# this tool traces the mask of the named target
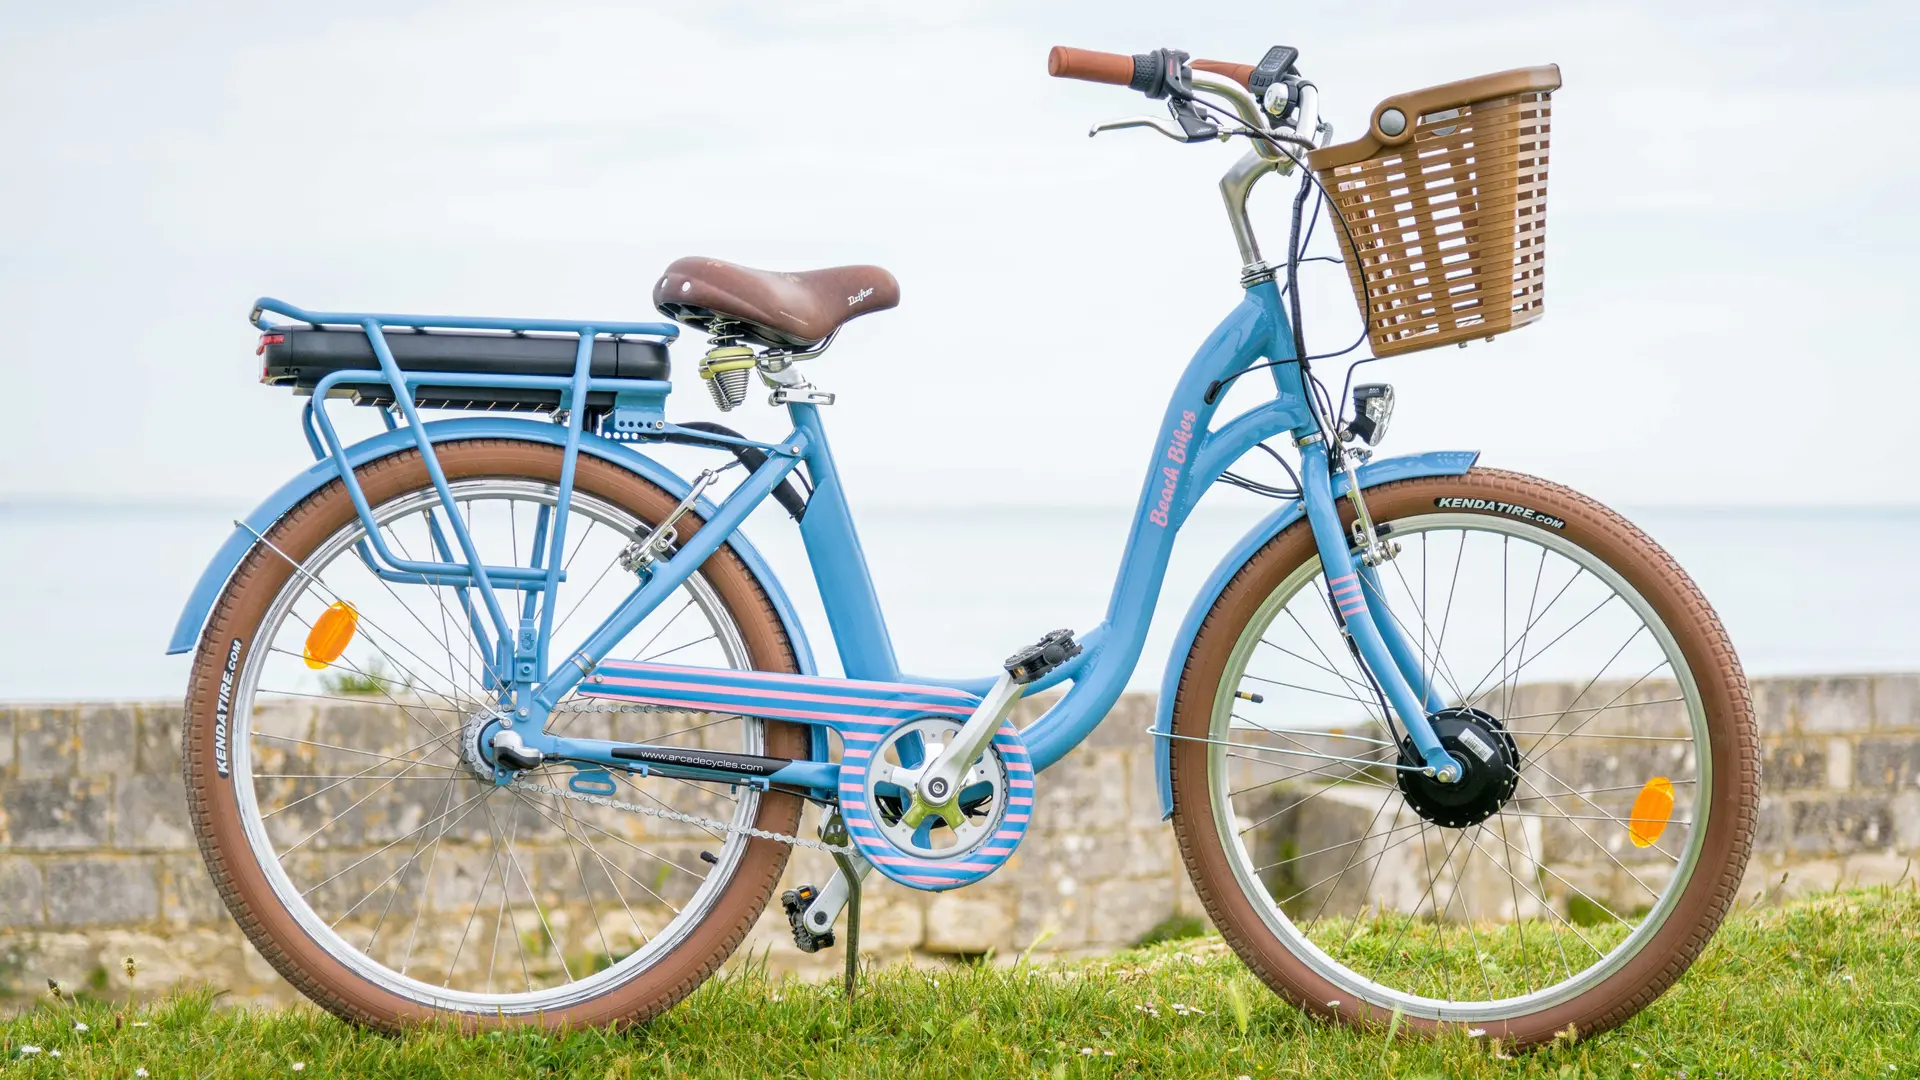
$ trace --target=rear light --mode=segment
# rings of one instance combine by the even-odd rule
[[[284,333],[264,333],[260,337],[255,356],[263,356],[269,346],[282,344],[287,340]],[[270,385],[276,383],[270,367],[263,362],[262,371],[260,378],[261,382]]]

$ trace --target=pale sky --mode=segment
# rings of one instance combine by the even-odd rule
[[[1043,59],[1053,43],[1128,52],[1172,45],[1203,56],[1253,62],[1273,43],[1295,44],[1342,139],[1385,94],[1505,68],[1556,61],[1547,319],[1488,345],[1415,354],[1364,369],[1398,385],[1401,409],[1384,452],[1479,447],[1485,462],[1547,475],[1615,504],[1917,504],[1911,412],[1920,385],[1909,312],[1920,161],[1908,132],[1920,110],[1920,7],[1908,2],[1841,4],[1274,4],[763,2],[689,4],[0,4],[0,497],[252,501],[308,462],[292,394],[259,386],[248,304],[263,293],[319,309],[650,319],[649,284],[672,258],[699,253],[778,270],[879,262],[902,280],[901,309],[858,321],[810,373],[841,398],[828,417],[855,504],[962,502],[1130,503],[1168,393],[1194,348],[1237,301],[1237,259],[1214,186],[1239,146],[1181,146],[1140,131],[1085,138],[1089,123],[1155,107],[1123,89],[1049,80]],[[1319,349],[1350,342],[1359,323],[1340,269],[1308,269],[1309,343]],[[675,419],[710,418],[693,335],[676,350]],[[1289,186],[1271,181],[1255,213],[1269,251],[1280,251]],[[727,422],[769,438],[783,431],[779,414],[754,404]]]

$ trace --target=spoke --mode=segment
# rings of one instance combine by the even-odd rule
[[[345,808],[338,814],[334,815],[331,822],[322,825],[310,832],[297,843],[277,854],[277,859],[283,862],[287,856],[291,854],[324,830],[328,824],[339,821],[405,774],[405,770],[403,773],[390,777]]]
[[[270,540],[260,536],[258,542],[266,546],[291,566],[295,574],[305,579],[335,602],[343,602],[339,593],[303,564],[293,559]],[[358,620],[358,625],[365,628],[367,638],[384,657],[405,673],[411,674],[406,668],[379,646],[376,636],[396,640],[374,620],[362,613]],[[290,608],[288,614],[311,630],[311,624]],[[450,703],[460,704],[449,699]]]
[[[1605,953],[1593,942],[1586,941],[1586,934],[1582,934],[1578,928],[1556,909],[1548,898],[1531,889],[1519,875],[1505,867],[1500,868],[1526,892],[1526,896],[1534,897],[1534,901],[1560,925],[1553,928],[1553,945],[1558,948],[1561,956],[1561,970],[1567,971],[1567,978],[1574,976],[1571,959],[1567,959],[1567,946],[1559,933],[1559,926],[1564,926],[1572,931],[1573,938],[1580,938],[1580,944],[1590,947],[1598,957],[1605,957]],[[1535,859],[1531,852],[1535,845],[1526,834],[1526,828],[1521,828],[1521,838],[1526,844],[1526,863],[1532,867],[1547,868],[1540,865],[1540,859]],[[1469,844],[1478,847],[1473,840],[1469,840]],[[1501,844],[1505,844],[1505,838],[1501,838]],[[1508,851],[1511,853],[1511,846]]]
[[[684,813],[652,793],[641,787],[624,771],[609,773],[624,782],[633,792],[667,810],[677,813]],[[725,833],[704,825],[695,825],[709,836],[724,843]],[[707,791],[695,785],[687,785],[697,790]]]
[[[603,855],[582,835],[578,842],[597,860],[602,873],[607,879],[622,907],[626,912],[632,925],[642,938],[643,944],[649,944],[652,939],[639,919],[612,874],[608,872],[609,868],[617,870],[631,881],[636,880],[624,869],[614,864]],[[563,804],[562,808],[566,811],[566,818],[578,827],[583,820],[564,806],[565,800],[558,800]],[[607,948],[608,962],[613,963],[611,946],[607,944],[603,931],[602,933],[603,946]],[[575,838],[563,825],[562,830],[568,833],[570,841]],[[582,871],[583,890],[588,888]],[[523,799],[529,806],[533,805],[531,801]],[[598,925],[597,908],[595,916]],[[651,894],[653,890],[646,890]]]
[[[481,878],[470,913],[449,963],[446,975],[443,981],[443,988],[450,985],[452,975],[484,896],[485,889],[492,876],[493,870],[498,860],[499,850],[497,836],[493,834],[491,820],[489,816],[490,858]],[[482,798],[489,800],[499,788],[489,787]]]
[[[1604,818],[1592,817],[1579,817],[1572,815],[1560,815],[1558,819],[1551,815],[1532,814],[1509,811],[1503,808],[1500,815],[1518,818],[1536,818],[1544,820],[1552,820],[1563,819],[1573,823],[1573,827],[1578,831],[1598,849],[1619,869],[1625,873],[1657,900],[1661,892],[1649,885],[1583,827],[1576,823],[1580,820],[1608,820]],[[1676,822],[1675,824],[1692,824],[1689,822]]]
[[[1360,698],[1255,675],[1243,672],[1242,678],[1270,685],[1283,687],[1357,703],[1369,708],[1368,721],[1378,722],[1371,708],[1372,704]]]
[[[1333,660],[1314,635],[1307,631],[1306,627],[1294,613],[1290,602],[1283,610],[1303,636],[1320,656],[1325,663],[1327,670],[1335,670],[1343,680],[1367,692],[1370,699],[1372,692],[1372,687],[1359,683],[1342,673],[1337,671]],[[1377,702],[1370,700],[1363,702],[1368,709],[1370,717],[1384,723],[1383,719],[1373,714],[1377,709]]]
[[[428,583],[442,622],[441,644],[447,653],[449,682],[457,686],[459,682],[454,667],[456,659],[465,673],[468,686],[475,686],[480,682],[468,660],[478,652],[471,629],[464,620],[450,619],[443,584]],[[412,560],[413,556],[391,522],[384,527],[404,559]],[[468,648],[465,655],[457,655],[451,647],[453,626],[459,626]],[[487,671],[499,681],[490,658],[484,664]],[[431,529],[424,522],[421,528],[429,534],[427,542],[431,546]],[[426,507],[427,516],[432,516],[433,506]]]
[[[340,777],[303,775],[301,779],[335,779],[335,782],[262,815],[262,821],[286,810],[333,790],[353,780],[366,778],[383,766],[376,764],[359,773]],[[445,736],[404,749],[402,754],[411,754],[432,745],[444,748]],[[401,773],[381,774],[387,780],[408,779],[441,779],[433,776],[413,777],[404,769]],[[253,778],[283,778],[290,774],[258,774]]]
[[[1610,815],[1606,808],[1583,795],[1537,762],[1529,762],[1527,766],[1529,771],[1538,771],[1559,786],[1566,789],[1565,794],[1577,798],[1602,815],[1607,815],[1607,819],[1630,830],[1630,823],[1623,819]],[[1678,858],[1655,843],[1649,845],[1648,849],[1658,852],[1677,864]],[[1540,795],[1547,794],[1527,776],[1521,775],[1519,780]]]
[[[387,703],[399,709],[407,718],[430,736],[446,735],[450,728],[431,725],[416,715],[386,688],[393,681],[364,671],[343,657],[328,666],[343,666],[376,686]],[[292,652],[278,646],[269,646],[269,651],[304,659],[302,654]],[[432,693],[451,704],[459,704],[427,687],[427,692]],[[454,712],[454,710],[436,708],[435,712]],[[404,689],[409,689],[405,684],[401,684]]]
[[[618,564],[617,557],[606,564],[594,580],[577,598],[556,624],[553,633],[556,638],[561,631],[584,604],[589,597],[594,594],[607,577]],[[570,567],[573,558],[578,556],[581,548],[576,548],[573,556],[567,560]],[[590,520],[590,526],[595,523]]]
[[[1345,762],[1333,762],[1310,769],[1298,770],[1290,774],[1228,792],[1230,798],[1265,789],[1274,785],[1311,777],[1321,777],[1336,784],[1352,778],[1362,786],[1390,786],[1375,781],[1365,773],[1364,768],[1337,776],[1330,776],[1325,770],[1346,766]],[[1276,767],[1287,766],[1287,762],[1276,762],[1250,755],[1227,752],[1226,758],[1244,760]]]
[[[416,833],[429,828],[450,814],[462,811],[484,797],[484,793],[470,798],[445,813],[423,822],[379,848],[322,880],[311,885],[300,891],[300,895],[304,897],[397,845]],[[277,856],[282,862],[292,849]]]
[[[1420,621],[1422,631],[1418,638],[1418,647],[1423,661],[1421,695],[1424,702],[1431,687],[1431,676],[1438,675],[1457,698],[1461,697],[1457,677],[1439,651],[1437,641],[1433,653],[1429,655],[1426,646],[1428,640],[1427,627],[1429,621],[1425,604],[1414,595],[1399,564],[1396,560],[1392,565],[1397,579]],[[1414,637],[1383,595],[1376,594],[1381,606],[1393,620],[1403,637],[1411,641]],[[1423,571],[1423,593],[1426,584]]]
[[[371,956],[378,935],[405,883],[405,875],[389,894],[387,901],[369,936],[366,947],[360,951]],[[437,802],[443,807],[450,804],[456,778],[450,773],[443,781],[443,790]],[[416,844],[404,865],[410,867],[415,863],[428,842],[422,833],[422,841]],[[434,845],[436,855],[440,839],[444,837],[447,827],[443,827],[430,842]]]
[[[1468,935],[1474,951],[1480,977],[1487,1000],[1495,1000],[1495,995],[1486,971],[1486,957],[1479,943],[1475,926],[1476,919],[1471,907],[1470,891],[1465,880],[1465,869],[1470,859],[1470,851],[1462,851],[1460,863],[1454,866],[1455,887],[1453,894],[1449,896],[1446,911],[1450,911],[1454,896],[1459,898],[1465,915]]]
[[[1248,832],[1302,805],[1315,799],[1339,786],[1339,782],[1351,777],[1336,778],[1336,783],[1322,785],[1318,785],[1313,793],[1297,800],[1239,831],[1237,835],[1243,836]],[[1359,769],[1353,775],[1358,775]]]
[[[560,828],[567,841],[567,845],[580,882],[582,899],[587,905],[605,954],[611,963],[614,951],[606,935],[596,904],[591,895],[592,890],[579,856],[577,843],[571,830],[562,821]],[[566,820],[571,821],[574,817],[568,800],[554,796],[558,808]],[[523,798],[522,802],[531,802]]]
[[[489,807],[486,812],[495,850],[501,856],[501,891],[491,943],[487,975],[487,988],[490,993],[493,987],[493,978],[497,959],[500,930],[508,912],[509,886],[507,878],[508,854],[508,845],[502,844],[494,818]],[[532,982],[516,919],[512,923],[511,937],[515,942],[523,971],[523,977],[528,991],[532,991]],[[519,819],[517,815],[510,824],[509,833],[516,836]]]
[[[1281,730],[1263,727],[1237,714],[1230,714],[1231,719],[1238,720],[1254,729],[1264,733],[1278,736],[1305,754],[1318,757],[1338,757],[1314,749]],[[1379,747],[1398,750],[1397,745],[1391,742],[1360,737],[1351,737],[1356,741],[1361,741]],[[1288,752],[1282,747],[1262,747],[1280,753]],[[1374,751],[1361,751],[1361,753],[1383,753],[1384,749]],[[1346,737],[1326,733],[1323,737]]]
[[[708,722],[678,729],[649,737],[648,741],[656,744],[666,739],[679,735],[695,732],[734,720],[745,720],[745,716],[741,714],[728,714]]]
[[[1383,961],[1397,952],[1400,944],[1403,940],[1407,929],[1418,914],[1419,907],[1428,900],[1438,879],[1437,874],[1430,873],[1428,881],[1420,896],[1412,907],[1411,911],[1382,957]],[[1431,862],[1427,839],[1428,829],[1423,827],[1417,835],[1421,838],[1423,856],[1431,872]],[[1464,832],[1455,841],[1455,848],[1465,836]],[[1448,976],[1448,994],[1452,993]],[[1450,847],[1446,853],[1450,857],[1452,851]],[[1444,833],[1440,840],[1444,844]],[[1442,969],[1445,978],[1444,965]],[[1424,827],[1428,823],[1422,822]]]
[[[1510,866],[1512,855],[1510,847],[1506,851],[1505,858],[1507,865],[1502,866],[1510,880],[1510,887],[1513,904],[1513,913],[1510,925],[1519,939],[1521,958],[1520,966],[1525,987],[1528,995],[1534,992],[1531,970],[1531,957],[1524,925],[1517,876],[1511,873]],[[1495,817],[1500,823],[1502,845],[1506,845],[1505,820]],[[1476,825],[1476,829],[1485,832],[1485,822]]]
[[[706,636],[643,659],[637,662],[651,662],[706,642],[717,640],[718,634],[710,634]]]
[[[1527,666],[1537,661],[1556,645],[1603,608],[1619,598],[1619,594],[1610,591],[1604,599],[1583,615],[1570,626],[1563,630],[1531,657],[1524,659],[1513,669],[1512,676],[1516,681],[1521,671]],[[1484,678],[1492,675],[1491,668],[1468,700],[1477,700],[1494,689],[1485,686]],[[1643,623],[1641,629],[1645,628]]]
[[[404,862],[358,900],[329,923],[330,928],[335,928],[363,904],[396,878],[402,876],[405,871],[412,866],[418,852],[424,845],[416,846],[415,852]],[[451,822],[449,826],[456,825],[473,811],[475,807],[483,803],[483,796],[477,795],[470,798],[461,805],[465,808],[460,812],[460,817]],[[369,859],[397,845],[400,841],[405,839],[404,835],[366,857],[357,861],[340,874],[360,865]],[[307,892],[311,891],[339,876],[338,872],[324,881],[310,888]],[[412,831],[424,833],[424,829],[434,823],[429,821],[427,825]],[[444,820],[445,815],[441,815],[438,820]],[[379,928],[376,924],[375,934]],[[368,945],[371,949],[371,938]],[[302,892],[303,897],[308,893]]]
[[[1246,726],[1240,730],[1251,730],[1284,737],[1298,735],[1314,738],[1328,738],[1362,742],[1381,747],[1393,747],[1398,745],[1392,741],[1348,734],[1341,730],[1320,728],[1275,728],[1236,714],[1232,714],[1232,719],[1241,721]]]
[[[634,844],[624,838],[581,817],[575,816],[570,819],[584,829],[589,829],[622,844],[647,857],[702,880],[704,876]],[[681,910],[617,864],[605,859],[583,836],[581,841],[604,863],[621,874],[677,917],[681,914]],[[539,816],[565,831],[565,827],[536,803],[515,792],[516,796]]]
[[[458,708],[463,708],[471,704],[459,694],[457,688],[449,687],[450,692],[444,692],[434,687],[424,676],[402,661],[383,642],[389,643],[403,650],[415,661],[433,671],[430,663],[364,613],[360,613],[356,625],[359,637],[370,645],[383,661],[393,666],[405,680],[399,684],[404,688],[429,693]],[[364,671],[343,655],[330,666],[346,666],[349,670],[383,686],[394,681]],[[289,608],[288,615],[310,631],[314,625],[296,610]],[[337,598],[340,594],[328,585],[327,592]],[[309,580],[320,585],[320,578],[309,575]],[[375,578],[385,587],[387,583],[382,579]],[[289,653],[304,658],[303,653]]]
[[[409,932],[406,950],[402,958],[400,972],[403,976],[409,968],[417,940],[418,931],[425,905],[432,893],[432,883],[437,861],[437,857],[448,829],[442,829],[439,835],[434,841],[433,850],[429,857],[419,896],[416,900],[416,907]],[[449,787],[451,790],[451,778],[449,778]]]
[[[251,737],[287,742],[377,758],[393,762],[407,763],[415,767],[423,767],[454,771],[458,771],[455,767],[438,764],[426,761],[393,756],[363,749],[325,743],[258,731],[252,731]]]
[[[1442,622],[1434,646],[1434,656],[1444,656],[1444,642],[1450,622],[1451,609],[1457,594],[1457,584],[1467,539],[1466,531],[1462,530],[1456,550],[1456,559],[1452,573],[1447,600],[1443,612]]]
[[[1568,708],[1564,710],[1503,716],[1503,722],[1565,716],[1580,713],[1597,713],[1606,711],[1631,709],[1661,704],[1681,703],[1687,700],[1684,696],[1593,707]],[[1516,731],[1510,727],[1508,731]],[[1519,732],[1530,734],[1535,732]]]
[[[1605,905],[1599,902],[1557,873],[1544,863],[1535,863],[1541,871],[1552,876],[1574,892],[1599,908],[1609,916],[1618,921],[1631,932],[1635,927],[1619,916]],[[1598,948],[1574,927],[1573,923],[1567,922],[1568,928],[1573,929],[1576,936],[1599,956],[1604,957],[1606,952]],[[1462,835],[1472,843],[1471,838],[1464,833]],[[1474,843],[1477,850],[1479,844]]]
[[[1282,906],[1306,894],[1332,878],[1338,876],[1341,871],[1323,878],[1300,889],[1283,900],[1275,900],[1276,906]],[[1365,857],[1362,861],[1380,859],[1389,852],[1407,843],[1421,833],[1416,833],[1382,846],[1381,850]],[[1426,822],[1422,821],[1418,825],[1425,826]]]
[[[1547,737],[1543,735],[1532,743],[1526,752],[1531,757],[1543,757],[1567,739],[1579,733],[1600,713],[1594,712],[1574,726],[1570,731],[1561,734],[1559,738],[1543,750],[1538,749]],[[1609,700],[1608,705],[1612,705],[1634,690],[1663,667],[1670,667],[1670,661],[1664,657],[1652,668],[1617,693]],[[1591,686],[1591,682],[1573,699],[1576,703]],[[1638,637],[1638,630],[1634,636]],[[1684,741],[1693,741],[1690,738]],[[1555,726],[1550,724],[1550,729]]]
[[[1261,638],[1257,643],[1296,659],[1316,669],[1332,675],[1341,680],[1350,687],[1356,690],[1371,692],[1371,687],[1343,673],[1284,647]],[[1364,702],[1364,699],[1354,695],[1354,700]]]
[[[1362,830],[1363,834],[1371,832],[1381,815],[1398,792],[1397,789],[1388,789],[1388,793],[1384,796],[1367,824]],[[1337,888],[1337,883],[1326,891],[1311,921],[1317,923],[1324,914],[1326,907]],[[1348,854],[1346,861],[1338,876],[1343,877],[1351,870],[1360,851],[1356,845]]]
[[[1599,788],[1592,788],[1579,792],[1572,791],[1551,795],[1518,796],[1510,799],[1508,805],[1519,802],[1548,800],[1568,797],[1572,795],[1590,795],[1631,791],[1637,792],[1645,788],[1640,783]],[[1697,783],[1696,779],[1689,778],[1680,780],[1668,780],[1676,786]]]
[[[1329,845],[1312,851],[1294,855],[1254,868],[1253,872],[1257,874],[1318,855],[1361,844],[1374,839],[1383,839],[1394,834],[1419,827],[1422,822],[1416,822],[1393,827],[1377,832],[1370,832],[1358,838]],[[1343,867],[1343,873],[1350,867]]]
[[[1570,588],[1586,574],[1585,567],[1576,565],[1576,571],[1560,588],[1544,608],[1530,618],[1524,626],[1519,641],[1507,646],[1501,655],[1476,682],[1475,691],[1470,697],[1477,698],[1487,679],[1492,676],[1517,649],[1521,650],[1521,665],[1529,662],[1523,653],[1532,629],[1550,613]],[[1513,674],[1516,679],[1519,668],[1515,667]],[[1541,548],[1544,562],[1545,549]]]
[[[365,705],[369,702],[364,696],[360,697],[343,695],[321,694],[289,690],[263,688],[257,693],[280,697],[292,697],[317,700],[333,701],[357,705]],[[414,703],[407,707],[429,712],[446,713],[458,716],[465,716],[465,711]],[[273,648],[269,651],[286,653],[286,650]]]
[[[663,626],[633,654],[635,662],[646,662],[639,660],[640,656],[655,644],[679,619],[686,611],[695,606],[695,600],[690,596],[685,604],[675,612]]]
[[[415,776],[400,774],[375,774],[370,777],[368,773],[352,774],[265,773],[252,773],[251,778],[256,780],[265,779],[350,780],[365,778],[378,779],[384,778],[412,780],[441,780],[439,776]]]

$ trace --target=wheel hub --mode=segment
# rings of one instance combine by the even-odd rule
[[[1521,760],[1516,744],[1499,720],[1482,710],[1460,707],[1433,713],[1428,719],[1442,746],[1462,765],[1463,773],[1458,781],[1446,784],[1422,772],[1422,757],[1409,739],[1401,742],[1400,764],[1407,767],[1397,772],[1398,782],[1409,806],[1423,819],[1448,828],[1466,828],[1486,820],[1501,810],[1517,789]]]
[[[463,761],[478,779],[492,784],[496,779],[496,766],[489,753],[489,741],[494,733],[503,729],[499,714],[491,710],[479,710],[468,715],[463,721],[461,745]]]

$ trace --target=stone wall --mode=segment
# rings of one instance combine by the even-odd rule
[[[287,999],[292,993],[239,935],[207,880],[185,820],[178,768],[180,709],[173,705],[0,706],[0,993],[33,993],[49,978],[118,995],[127,989],[120,958],[138,957],[142,991],[156,990],[182,978],[203,978],[231,992],[233,1001]],[[1151,698],[1129,694],[1088,742],[1038,783],[1035,828],[1009,865],[980,885],[955,893],[924,895],[872,878],[866,892],[863,944],[876,959],[927,961],[986,953],[1076,955],[1121,949],[1168,916],[1200,914],[1157,801],[1149,736]],[[1887,882],[1905,875],[1920,852],[1920,675],[1757,681],[1765,763],[1761,832],[1745,892],[1779,897],[1840,884]],[[777,970],[819,975],[840,964],[839,949],[809,957],[795,951],[776,903],[745,946]],[[827,880],[830,862],[819,852],[799,851],[782,886]],[[1545,703],[1555,689],[1531,688]]]

